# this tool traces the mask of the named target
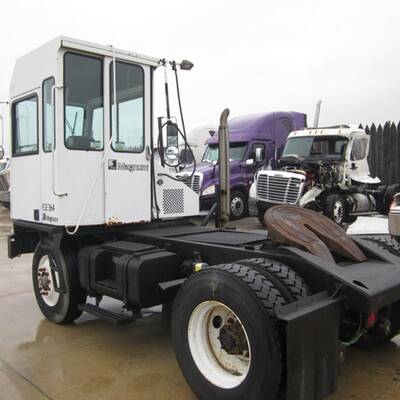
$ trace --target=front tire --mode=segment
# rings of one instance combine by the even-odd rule
[[[34,252],[32,270],[33,287],[38,306],[45,317],[49,320],[58,324],[64,324],[71,323],[81,315],[82,311],[78,309],[78,305],[86,302],[86,293],[79,285],[78,264],[75,251],[70,245],[66,244],[62,245],[59,254],[55,254],[51,246],[44,246],[40,241]]]
[[[282,366],[278,332],[276,326],[276,309],[285,304],[285,300],[275,286],[262,275],[250,267],[238,264],[229,264],[209,268],[190,277],[185,283],[175,300],[172,319],[172,337],[177,358],[184,376],[194,392],[200,399],[209,400],[223,399],[230,400],[247,400],[275,399],[280,387]]]
[[[343,226],[345,222],[346,218],[346,207],[343,196],[337,193],[333,193],[328,195],[325,199],[323,209],[323,214],[338,224],[338,225]]]

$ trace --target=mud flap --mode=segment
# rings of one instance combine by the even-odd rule
[[[339,356],[338,334],[339,330],[340,310],[341,298],[331,299],[327,292],[320,293],[282,307],[278,314],[279,320],[285,324],[286,338],[286,400],[321,400],[334,393],[337,383]]]

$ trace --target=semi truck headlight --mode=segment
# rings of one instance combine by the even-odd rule
[[[212,195],[215,194],[215,185],[212,185],[208,187],[203,190],[202,195],[204,196],[208,195]]]

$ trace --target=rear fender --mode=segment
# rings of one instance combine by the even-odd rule
[[[286,400],[321,400],[334,393],[337,385],[340,347],[339,342],[339,326],[342,298],[331,298],[328,292],[322,292],[282,307],[278,313],[278,318],[285,327],[286,339]]]

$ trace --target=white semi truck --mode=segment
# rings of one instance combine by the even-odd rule
[[[370,139],[363,129],[344,126],[321,128],[308,128],[292,132],[289,136],[278,163],[279,167],[274,170],[267,168],[259,170],[256,175],[253,192],[255,196],[260,222],[263,222],[264,214],[269,207],[279,204],[291,204],[321,212],[340,225],[354,222],[358,216],[372,215],[380,213],[387,214],[394,195],[400,191],[400,185],[383,186],[379,178],[371,176],[368,163],[369,143]]]
[[[169,166],[177,162],[177,135],[185,136],[171,116],[166,78],[166,118],[160,118],[157,144],[153,143],[153,74],[160,68],[184,69],[193,65],[186,61],[178,63],[60,36],[16,61],[10,89],[12,137],[11,212],[13,231],[8,240],[9,258],[33,252],[32,279],[37,304],[45,317],[57,324],[71,323],[85,311],[117,324],[134,321],[145,307],[172,304],[172,338],[178,361],[187,382],[199,398],[209,400],[275,399],[283,393],[287,400],[320,400],[335,392],[339,360],[345,347],[365,337],[377,343],[389,341],[400,329],[400,258],[392,253],[389,241],[384,248],[372,239],[350,238],[338,230],[339,235],[357,254],[350,254],[339,246],[325,258],[294,245],[280,245],[267,238],[268,234],[197,226],[187,219],[198,213],[199,196],[169,171]],[[117,299],[129,316],[104,309],[102,300],[105,296]],[[219,132],[226,132],[227,116],[224,112]],[[227,167],[227,149],[220,151]],[[230,198],[225,187],[223,196]]]

